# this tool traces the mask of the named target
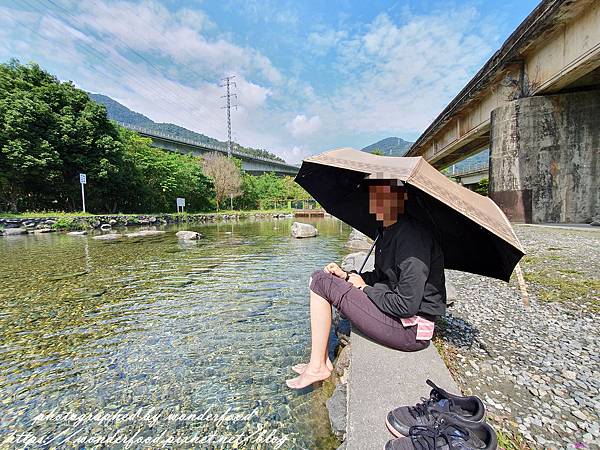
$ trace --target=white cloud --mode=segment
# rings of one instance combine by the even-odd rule
[[[313,54],[321,56],[326,54],[333,48],[343,39],[347,38],[347,32],[344,30],[339,30],[337,31],[330,29],[310,33],[307,38],[307,41],[309,49]]]
[[[109,40],[118,48],[124,50],[130,49],[171,58],[174,64],[185,64],[193,70],[210,72],[217,76],[232,70],[248,74],[256,71],[268,81],[274,83],[279,83],[282,79],[281,73],[271,64],[270,60],[255,49],[236,45],[221,37],[209,38],[201,32],[206,28],[215,28],[203,12],[184,10],[173,14],[166,7],[152,0],[144,0],[138,3],[126,1],[111,2],[104,0],[80,3],[82,10],[77,16],[78,21],[104,38]]]
[[[317,115],[307,118],[305,114],[295,115],[295,118],[287,123],[286,127],[294,137],[301,137],[313,134],[320,129],[322,123],[320,117]]]
[[[474,9],[456,11],[446,11],[424,16],[407,16],[402,23],[397,23],[385,14],[378,15],[362,32],[339,42],[337,49],[338,56],[335,62],[338,71],[345,80],[330,96],[316,100],[311,109],[324,118],[323,130],[357,134],[375,132],[399,135],[421,131],[428,125],[477,70],[492,49],[485,38],[487,32],[477,26],[479,18]]]

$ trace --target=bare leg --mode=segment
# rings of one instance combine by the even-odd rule
[[[288,387],[296,389],[301,389],[315,382],[323,380],[330,376],[331,370],[326,366],[327,357],[328,341],[332,319],[332,315],[331,306],[328,301],[311,290],[310,295],[311,335],[311,351],[310,360],[305,369],[298,377],[286,380]]]

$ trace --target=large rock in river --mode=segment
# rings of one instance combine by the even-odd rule
[[[370,249],[373,242],[369,237],[357,230],[353,229],[349,236],[349,238],[345,246],[348,248],[355,250],[364,250],[368,251]]]
[[[347,255],[343,260],[340,267],[345,271],[355,270],[359,270],[367,255],[367,252],[355,252]],[[372,253],[367,262],[363,270],[364,272],[374,270],[374,253]]]
[[[203,237],[200,233],[192,231],[178,231],[176,234],[177,238],[183,240],[197,240]]]
[[[298,238],[316,237],[318,235],[318,231],[313,225],[299,222],[293,222],[291,229],[291,233],[293,237]]]

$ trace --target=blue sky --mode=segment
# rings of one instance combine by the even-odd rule
[[[239,109],[232,112],[234,137],[240,144],[271,150],[293,163],[320,151],[345,146],[360,148],[390,135],[414,141],[536,5],[537,1],[527,0],[483,1],[305,1],[85,0],[0,0],[0,62],[15,58],[22,62],[35,61],[63,80],[71,80],[82,89],[107,95],[156,121],[171,122],[222,140],[227,138],[220,77],[236,75]]]

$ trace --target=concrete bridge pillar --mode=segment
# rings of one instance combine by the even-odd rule
[[[515,100],[492,111],[491,115],[490,158],[490,194],[512,221],[530,223],[557,222],[587,223],[600,214],[600,90],[592,91],[530,97]]]

